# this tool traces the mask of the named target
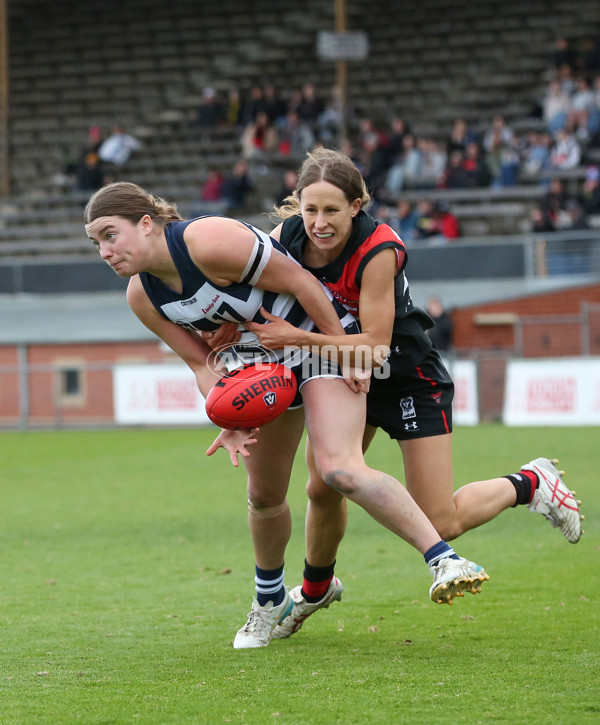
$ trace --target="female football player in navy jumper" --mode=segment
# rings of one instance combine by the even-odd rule
[[[367,425],[364,446],[368,446],[379,426],[401,447],[407,489],[444,539],[451,539],[493,518],[507,508],[526,503],[531,510],[544,514],[574,544],[582,534],[577,503],[551,460],[540,458],[527,464],[516,474],[468,484],[453,492],[451,444],[453,384],[441,358],[424,331],[434,323],[424,311],[413,306],[404,270],[408,256],[401,240],[390,227],[374,220],[365,210],[370,200],[365,184],[355,165],[348,157],[334,150],[318,149],[308,155],[299,173],[297,188],[276,212],[284,221],[271,233],[300,263],[326,285],[340,303],[359,317],[362,333],[344,338],[342,345],[390,346],[390,353],[386,364],[374,372],[367,398]],[[346,503],[334,489],[325,485],[315,469],[311,438],[307,455],[310,471],[306,530],[307,552],[303,585],[293,588],[294,613],[275,630],[274,637],[286,636],[298,630],[306,617],[341,596],[342,585],[333,574],[337,548],[346,527]],[[264,345],[274,347],[289,345],[320,347],[339,344],[336,338],[296,329],[268,314],[269,325],[250,324]]]
[[[216,330],[224,321],[257,322],[272,314],[308,331],[315,325],[339,344],[345,337],[343,322],[353,331],[356,323],[341,305],[334,306],[322,285],[269,236],[247,224],[231,219],[209,216],[183,221],[174,206],[131,183],[117,182],[103,187],[90,198],[85,210],[86,232],[104,259],[119,276],[129,279],[127,301],[140,320],[182,358],[195,374],[199,390],[206,396],[217,378],[207,364],[210,351],[198,332]],[[365,420],[365,397],[359,376],[346,385],[338,368],[321,370],[301,365],[296,367],[304,409],[290,410],[263,428],[255,439],[252,432],[222,431],[208,453],[225,446],[235,465],[240,452],[248,474],[249,521],[256,561],[256,597],[246,625],[235,635],[234,648],[267,646],[276,625],[292,612],[292,602],[283,584],[284,554],[292,526],[286,496],[291,468],[306,418],[316,472],[333,490],[362,506],[375,519],[421,551],[435,579],[430,591],[433,600],[449,600],[465,591],[478,591],[487,576],[481,567],[460,557],[445,543],[405,489],[393,477],[369,468],[364,461],[361,444]],[[246,342],[257,343],[255,334],[246,330],[244,340],[235,348],[243,359]]]

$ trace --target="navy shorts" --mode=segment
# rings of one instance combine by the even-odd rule
[[[452,403],[454,395],[454,384],[437,350],[433,347],[418,364],[405,359],[401,353],[392,351],[388,359],[389,367],[389,377],[380,379],[372,375],[370,390],[367,396],[367,424],[383,429],[394,440],[407,440],[444,434],[452,432]]]

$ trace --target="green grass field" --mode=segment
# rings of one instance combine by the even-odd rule
[[[244,473],[229,466],[224,453],[208,459],[204,454],[214,430],[7,433],[0,435],[2,575],[0,602],[0,721],[2,725],[42,723],[309,723],[600,723],[600,543],[599,436],[594,428],[507,429],[492,425],[458,429],[455,435],[456,484],[511,472],[536,455],[557,456],[583,503],[585,537],[573,547],[541,517],[520,507],[454,542],[458,552],[483,564],[491,577],[482,594],[458,600],[452,607],[433,604],[428,598],[430,575],[420,555],[352,505],[348,530],[339,555],[337,571],[345,586],[344,600],[310,619],[299,634],[260,650],[233,651],[230,641],[247,616],[253,592],[253,556],[247,529]],[[304,466],[300,455],[291,488],[290,501],[295,527],[286,562],[287,585],[299,583],[303,563]],[[380,434],[368,455],[370,464],[401,476],[398,448]]]

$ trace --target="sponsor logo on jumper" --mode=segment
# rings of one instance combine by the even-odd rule
[[[412,396],[404,398],[400,399],[400,406],[402,410],[402,419],[415,418],[416,416],[416,412],[414,406],[414,402]]]
[[[197,302],[197,298],[194,296],[193,298],[186,300],[182,300],[181,303],[182,306],[188,306],[196,303]]]
[[[259,395],[265,392],[279,388],[291,388],[293,385],[291,378],[283,375],[277,375],[270,378],[259,381],[250,385],[243,390],[232,400],[232,404],[236,410],[241,411],[246,404]]]
[[[220,297],[220,295],[216,295],[212,300],[209,305],[205,308],[202,308],[202,312],[203,314],[207,314],[215,305],[215,304]]]
[[[442,393],[440,392],[436,392],[438,393],[433,393],[431,396],[434,401],[439,404],[441,403],[442,397]]]

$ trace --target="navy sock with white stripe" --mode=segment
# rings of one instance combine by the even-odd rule
[[[283,566],[273,570],[265,570],[255,566],[256,573],[255,577],[256,591],[256,597],[260,606],[265,606],[269,601],[273,601],[273,606],[277,606],[282,603],[285,596],[284,577],[284,570]]]
[[[438,564],[441,559],[448,558],[458,559],[460,558],[455,552],[445,541],[441,540],[425,552],[424,556],[426,563],[430,566],[434,566]]]

